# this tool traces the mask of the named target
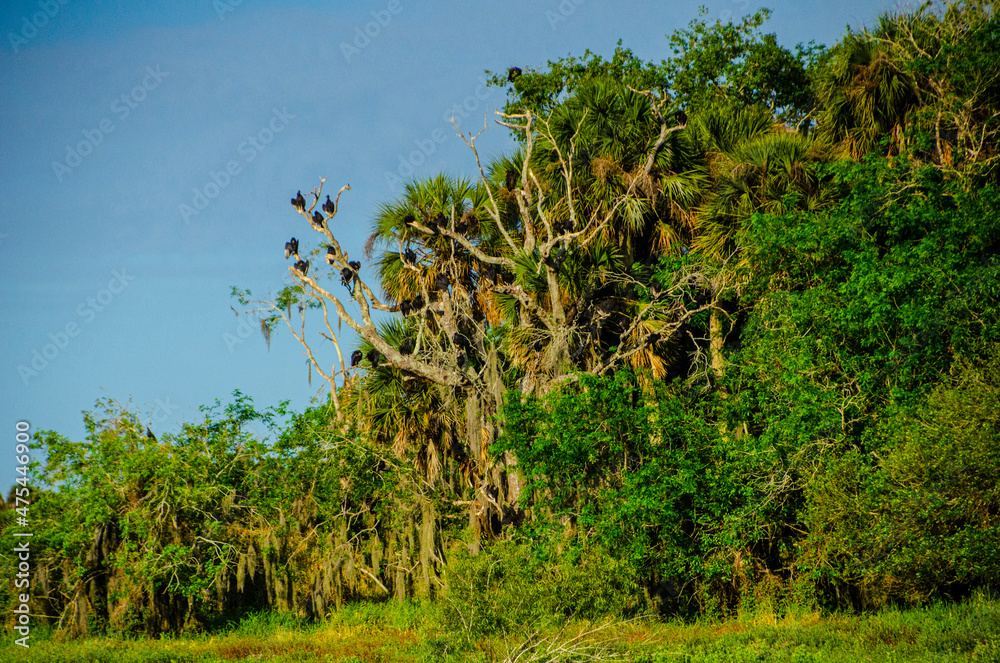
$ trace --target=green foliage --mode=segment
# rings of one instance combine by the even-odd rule
[[[741,241],[747,254],[746,297],[755,303],[742,334],[742,350],[732,357],[727,383],[732,393],[723,415],[731,426],[747,431],[757,464],[748,470],[773,510],[766,519],[784,528],[799,528],[803,518],[810,534],[803,540],[784,537],[784,545],[798,548],[795,576],[819,580],[824,593],[849,585],[862,592],[849,601],[858,605],[879,604],[892,597],[919,601],[939,591],[982,584],[995,569],[990,530],[979,524],[953,541],[929,524],[936,518],[947,529],[968,521],[968,516],[922,515],[921,480],[913,479],[907,493],[890,498],[885,483],[899,484],[900,478],[882,468],[889,456],[899,462],[917,452],[892,451],[902,430],[912,430],[909,418],[958,361],[986,360],[1000,338],[1000,293],[996,257],[998,253],[997,193],[991,186],[967,193],[959,182],[943,179],[937,170],[878,160],[862,164],[836,164],[827,170],[833,186],[842,187],[843,201],[829,212],[755,217]],[[954,453],[943,439],[921,435],[924,454],[964,468],[973,456]],[[991,501],[996,482],[987,481],[960,499],[977,504]],[[887,553],[897,535],[913,546],[905,553]],[[982,566],[961,561],[962,549],[980,551]],[[969,425],[983,436],[988,419],[969,414]],[[949,561],[929,554],[934,549],[956,551]],[[872,519],[891,503],[896,516]]]
[[[760,34],[760,28],[771,16],[771,10],[763,9],[754,14],[746,16],[738,23],[717,21],[712,26],[700,19],[693,20],[686,29],[675,31],[668,39],[674,55],[662,64],[669,78],[669,87],[679,103],[694,109],[702,109],[721,104],[732,109],[745,105],[761,105],[770,109],[780,121],[797,122],[812,106],[811,89],[806,71],[821,55],[822,47],[811,43],[807,46],[799,45],[794,53],[777,44],[776,34]],[[707,15],[707,8],[702,8],[699,15]]]
[[[393,495],[395,474],[388,467],[378,473],[379,457],[359,440],[332,432],[325,407],[294,416],[285,428],[286,404],[258,411],[247,397],[236,391],[233,403],[204,408],[205,422],[185,425],[179,434],[148,438],[137,417],[108,400],[101,415],[86,413],[87,441],[73,442],[50,431],[36,436],[48,457],[36,480],[45,487],[32,504],[35,529],[32,559],[43,587],[32,596],[49,621],[67,623],[72,634],[105,629],[121,632],[195,630],[220,621],[225,614],[268,606],[309,614],[325,604],[300,589],[315,581],[315,566],[332,553],[336,536],[364,538],[372,518],[389,517],[387,499]],[[364,590],[356,577],[337,577],[335,587],[348,583],[353,591]]]
[[[493,544],[478,555],[459,554],[453,562],[449,579],[449,591],[444,602],[443,623],[446,628],[461,636],[467,647],[484,637],[513,635],[524,637],[538,630],[565,626],[572,619],[596,620],[609,615],[620,615],[636,611],[635,580],[625,563],[606,553],[591,549],[557,560],[541,553],[537,545],[505,541]]]
[[[880,453],[867,455],[860,451],[826,459],[808,487],[810,535],[803,544],[807,552],[803,561],[830,569],[835,576],[856,583],[870,605],[898,597],[918,601],[934,595],[948,595],[968,587],[992,583],[1000,570],[1000,532],[992,515],[1000,511],[1000,494],[996,481],[1000,467],[1000,356],[994,351],[984,366],[959,361],[948,384],[939,385],[923,404],[904,410],[878,427],[871,437],[880,441]]]
[[[705,403],[685,394],[680,386],[639,380],[627,370],[606,377],[580,376],[577,381],[542,400],[510,398],[505,409],[506,427],[495,451],[514,451],[536,505],[574,523],[578,535],[571,545],[584,549],[592,545],[613,554],[645,588],[659,593],[660,608],[677,610],[698,599],[698,590],[732,574],[730,563],[712,560],[718,552],[740,545],[733,532],[721,526],[725,513],[735,507],[740,491],[731,472],[713,458],[721,447],[716,428],[706,419]]]
[[[569,56],[547,63],[547,70],[537,71],[529,68],[520,75],[487,71],[489,86],[504,87],[508,85],[509,101],[503,110],[507,113],[523,113],[526,109],[543,116],[552,110],[574,90],[585,83],[616,81],[638,90],[661,89],[666,87],[667,80],[663,70],[655,64],[644,62],[632,53],[631,49],[623,48],[620,39],[611,59],[607,60],[587,49],[582,57]]]
[[[652,90],[667,93],[672,97],[674,108],[701,109],[721,104],[732,109],[746,104],[766,106],[783,122],[798,122],[813,106],[812,89],[807,70],[820,60],[824,47],[813,44],[798,45],[793,52],[779,45],[775,34],[761,34],[760,27],[770,18],[771,10],[763,9],[735,23],[717,21],[711,25],[701,19],[695,19],[684,29],[677,30],[667,37],[673,55],[657,64],[643,61],[619,41],[609,61],[587,49],[582,57],[569,56],[548,62],[545,68],[538,70],[527,68],[520,74],[486,71],[490,85],[508,88],[508,101],[503,112],[514,114],[528,110],[544,117],[578,90],[596,82],[617,82],[636,90]],[[700,15],[704,16],[708,10],[702,7]]]
[[[1000,226],[995,213],[1000,197],[993,187],[966,193],[958,182],[943,180],[934,169],[911,170],[904,160],[893,164],[880,161],[862,165],[838,165],[830,169],[835,184],[848,192],[842,203],[828,214],[803,214],[781,217],[757,216],[743,242],[756,277],[750,283],[751,296],[760,297],[749,338],[768,338],[767,345],[755,345],[753,364],[762,366],[763,354],[805,362],[804,354],[789,351],[789,345],[806,341],[805,333],[816,339],[803,348],[828,382],[837,378],[854,381],[862,399],[882,404],[920,393],[920,385],[930,385],[956,354],[977,357],[987,346],[1000,341],[998,267]],[[802,376],[810,374],[804,366],[787,366]]]

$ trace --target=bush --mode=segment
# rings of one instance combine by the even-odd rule
[[[592,620],[634,611],[638,608],[637,591],[638,584],[622,562],[595,550],[562,555],[560,559],[546,561],[536,545],[503,541],[495,543],[477,555],[462,554],[451,564],[444,613],[444,624],[447,629],[461,633],[469,645],[480,638],[501,635],[527,636],[540,629],[563,626],[572,618]]]

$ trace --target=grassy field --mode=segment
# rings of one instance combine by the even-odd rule
[[[1000,601],[982,598],[959,604],[941,604],[925,608],[864,615],[823,615],[808,613],[781,616],[757,614],[724,621],[701,621],[688,624],[646,620],[597,624],[574,622],[563,629],[533,634],[529,632],[470,642],[459,633],[442,631],[438,606],[375,604],[351,606],[322,623],[304,625],[286,617],[254,615],[219,633],[153,640],[101,637],[78,641],[60,641],[39,629],[33,632],[30,650],[15,646],[9,632],[0,651],[0,661],[39,663],[103,662],[112,663],[165,662],[333,661],[374,663],[456,661],[633,661],[650,663],[683,662],[895,662],[1000,661]]]

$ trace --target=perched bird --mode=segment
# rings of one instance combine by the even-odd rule
[[[304,277],[307,275],[309,268],[309,261],[299,260],[294,265],[294,269],[301,273]]]
[[[434,284],[434,289],[438,291],[447,291],[450,286],[450,282],[447,276],[443,274],[439,274],[436,278]]]
[[[562,265],[565,260],[567,251],[565,244],[559,250],[553,260],[555,269],[558,270]]]
[[[515,66],[508,69],[508,81],[512,83],[523,73],[521,68]]]
[[[345,286],[349,284],[353,279],[354,275],[354,271],[349,267],[344,267],[341,271],[342,282]]]
[[[335,205],[330,199],[329,195],[327,195],[326,200],[322,208],[324,212],[328,215],[332,216],[335,211]]]
[[[336,258],[335,250],[333,246],[329,246],[327,249],[326,260],[331,267],[335,264]]]
[[[572,222],[569,218],[565,218],[554,225],[554,229],[557,234],[564,234],[573,231],[573,226]]]
[[[146,437],[154,442],[157,441],[155,436],[152,432],[150,428],[147,426],[146,431]]]
[[[482,276],[491,280],[492,281],[496,281],[497,277],[497,271],[494,265],[487,265],[482,272]]]
[[[435,224],[440,228],[447,227],[448,222],[447,218],[444,214],[439,212],[434,219]]]
[[[686,126],[688,119],[686,112],[682,109],[675,112],[675,117],[678,123],[678,124]]]
[[[412,354],[414,347],[413,339],[407,338],[400,344],[399,349],[400,354],[404,355],[408,355]]]
[[[296,197],[291,199],[291,203],[295,208],[301,212],[304,212],[306,203],[305,199],[302,195],[300,190],[299,190]]]
[[[415,216],[411,213],[407,213],[403,219],[403,223],[407,225],[412,224],[415,220]]]
[[[618,310],[619,306],[615,299],[610,297],[606,297],[599,300],[595,303],[597,311],[603,314],[610,314]]]
[[[352,368],[357,366],[363,358],[363,354],[361,350],[355,350],[351,356],[351,364]]]
[[[298,249],[298,240],[293,236],[285,245],[285,258],[286,260],[295,254],[297,257]]]
[[[361,263],[358,261],[351,261],[347,264],[356,272],[359,272],[361,267]]]
[[[319,212],[317,211],[313,213],[312,223],[320,228],[322,228],[324,224],[324,216]]]
[[[374,368],[377,368],[379,361],[380,357],[379,353],[376,349],[372,348],[367,354],[366,356],[373,369]]]
[[[459,332],[455,332],[452,337],[453,343],[458,347],[464,349],[469,349],[471,344],[467,338]]]
[[[417,295],[412,301],[412,311],[416,312],[424,308],[425,304],[424,299],[422,295]]]
[[[517,175],[515,171],[508,169],[505,173],[505,184],[508,191],[513,191],[516,185],[517,179]]]
[[[403,257],[406,263],[412,265],[416,263],[416,253],[409,247],[405,249]]]
[[[411,311],[412,307],[411,301],[408,299],[403,299],[399,304],[399,309],[401,313],[404,317],[409,315]]]

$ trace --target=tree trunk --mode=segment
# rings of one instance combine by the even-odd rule
[[[710,315],[710,345],[709,349],[711,369],[714,380],[718,383],[723,377],[725,370],[725,359],[723,355],[723,351],[726,339],[726,324],[724,318],[724,312],[717,306],[713,306]]]

